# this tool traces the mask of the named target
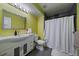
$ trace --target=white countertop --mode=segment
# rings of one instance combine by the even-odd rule
[[[0,41],[3,40],[14,38],[16,39],[17,38],[27,37],[31,35],[33,35],[33,33],[29,34],[24,34],[13,36],[12,36],[0,37]]]

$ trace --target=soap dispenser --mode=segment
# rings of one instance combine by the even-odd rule
[[[15,29],[14,35],[16,36],[17,35],[17,31]]]

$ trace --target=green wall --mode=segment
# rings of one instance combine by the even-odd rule
[[[79,3],[77,3],[77,31],[79,31]]]
[[[38,16],[38,35],[42,38],[40,39],[44,39],[44,17],[45,16],[42,15]]]
[[[29,13],[27,14],[23,12],[18,9],[17,9],[14,7],[8,4],[3,3],[1,4],[0,2],[0,36],[6,36],[13,35],[14,34],[14,30],[16,29],[3,30],[2,27],[2,23],[3,19],[2,21],[3,15],[2,11],[5,10],[12,13],[17,15],[21,15],[22,17],[26,17],[26,27],[28,28],[32,28],[33,32],[33,33],[37,33],[37,22],[36,21],[37,17]],[[16,20],[18,19],[15,19],[15,22],[13,24],[18,21]],[[21,29],[16,30],[19,32]],[[36,23],[36,24],[35,25],[35,23]],[[17,26],[16,25],[16,27],[17,27]]]
[[[35,16],[31,14],[27,14],[27,28],[32,28],[33,33],[37,33],[38,21],[37,17],[35,17]]]
[[[38,37],[39,35],[41,39],[44,39],[45,34],[44,33],[44,8],[40,5],[42,4],[37,3],[33,3],[34,6],[39,10],[41,14],[37,17],[38,21],[37,19],[38,26],[37,24],[37,29]]]

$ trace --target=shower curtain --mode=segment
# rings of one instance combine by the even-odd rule
[[[56,49],[69,54],[70,55],[74,55],[74,35],[73,30],[74,32],[74,21],[73,23],[74,19],[74,15],[70,16],[59,18],[49,20],[45,21],[45,32],[47,41],[47,45],[49,48]]]

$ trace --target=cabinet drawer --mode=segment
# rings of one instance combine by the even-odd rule
[[[0,52],[0,56],[13,56],[14,55],[13,50],[14,49],[9,49],[7,50],[6,50],[1,53]]]

